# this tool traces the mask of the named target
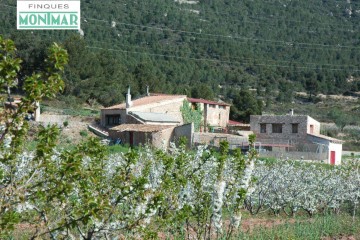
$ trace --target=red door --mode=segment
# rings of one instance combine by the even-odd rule
[[[331,151],[330,156],[330,163],[331,165],[335,165],[335,151]]]

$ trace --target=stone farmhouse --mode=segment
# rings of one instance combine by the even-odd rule
[[[100,123],[102,127],[108,129],[109,137],[113,139],[121,139],[122,141],[131,145],[136,145],[148,143],[156,147],[166,147],[170,141],[174,141],[181,136],[187,136],[189,144],[192,144],[192,138],[194,130],[193,124],[185,124],[182,117],[181,108],[186,100],[190,104],[192,108],[200,108],[203,113],[202,125],[217,128],[226,128],[229,122],[230,104],[222,102],[209,101],[202,99],[188,98],[184,95],[151,94],[147,91],[146,96],[133,100],[131,98],[130,87],[126,96],[126,102],[106,108],[101,109],[101,118]],[[203,127],[203,131],[207,131],[207,127]]]
[[[309,116],[303,115],[294,115],[292,109],[288,115],[254,115],[250,117],[251,130],[257,137],[257,144],[260,150],[260,155],[267,156],[280,157],[294,159],[317,160],[322,160],[330,164],[335,165],[341,164],[342,150],[342,141],[337,139],[320,134],[320,123]]]
[[[197,108],[198,107],[202,110],[203,114],[203,119],[202,126],[204,126],[203,130],[204,130],[205,133],[207,130],[207,126],[210,126],[223,129],[227,128],[228,124],[229,124],[230,104],[223,102],[217,102],[201,99],[191,98],[187,98],[187,101],[191,104],[193,109]]]

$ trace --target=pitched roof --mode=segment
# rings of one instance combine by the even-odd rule
[[[308,135],[314,137],[324,139],[334,143],[343,143],[344,141],[334,138],[324,135],[320,134],[312,134],[308,133]]]
[[[160,125],[139,124],[123,124],[112,128],[110,128],[110,130],[120,132],[124,132],[128,131],[133,132],[156,132],[169,128],[173,127],[172,126]]]
[[[135,107],[149,104],[162,102],[163,101],[172,100],[180,98],[184,98],[187,96],[183,95],[175,95],[155,94],[151,94],[150,96],[146,96],[132,101],[132,107]],[[126,104],[125,102],[123,103],[105,108],[103,109],[126,109]]]
[[[202,103],[215,105],[226,106],[230,106],[232,105],[224,102],[219,102],[202,99],[193,98],[189,98],[188,96],[187,100],[192,103]]]
[[[168,114],[163,113],[145,112],[137,112],[133,111],[135,112],[129,112],[129,115],[135,116],[134,117],[146,122],[154,122],[171,123],[179,123],[179,121],[172,116]]]

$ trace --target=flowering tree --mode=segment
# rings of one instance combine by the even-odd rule
[[[268,165],[259,161],[253,176],[258,180],[254,184],[255,191],[246,198],[246,208],[253,214],[263,211],[270,210],[276,214],[283,212],[289,215],[294,215],[301,210],[305,211],[311,216],[319,212],[326,212],[333,209],[336,213],[344,203],[348,203],[352,204],[355,210],[360,198],[360,181],[359,162],[353,162],[352,164],[327,168],[322,165],[297,162],[293,161],[278,161],[277,163]]]
[[[22,202],[28,197],[26,191],[33,177],[36,173],[35,167],[30,169],[23,169],[27,156],[22,155],[23,151],[23,146],[26,140],[28,125],[24,120],[27,113],[35,110],[35,103],[45,97],[52,97],[59,91],[63,89],[63,83],[61,78],[61,74],[67,61],[67,52],[55,44],[49,50],[49,55],[46,61],[47,65],[46,71],[34,73],[24,79],[24,87],[25,95],[17,108],[10,102],[10,108],[2,108],[0,116],[0,183],[1,187],[0,194],[0,222],[1,228],[0,232],[5,232],[14,228],[14,224],[19,222],[21,217],[15,207]],[[5,88],[9,99],[11,101],[10,89],[16,87],[18,83],[17,74],[20,70],[21,59],[16,57],[16,49],[12,40],[4,40],[0,35],[0,94],[4,93]],[[39,150],[37,156],[40,162],[35,163],[39,166],[43,164],[40,159],[42,155],[47,155],[51,153],[51,148],[53,143],[49,140],[48,145]],[[1,95],[1,102],[5,102],[5,97]],[[47,130],[51,132],[52,128]],[[51,139],[51,136],[46,136]]]
[[[27,152],[23,145],[27,140],[28,122],[24,120],[27,113],[35,110],[37,101],[45,97],[50,98],[63,89],[63,83],[61,75],[68,60],[66,51],[55,44],[49,49],[44,72],[37,72],[25,78],[23,88],[25,93],[20,104],[16,107],[10,104],[10,108],[1,108],[0,118],[0,238],[10,235],[18,223],[29,223],[31,238],[47,237],[51,239],[87,239],[110,238],[117,236],[153,238],[159,231],[168,230],[176,234],[181,234],[185,231],[189,234],[194,231],[197,237],[224,236],[223,217],[223,207],[231,210],[234,214],[228,236],[239,227],[240,219],[240,209],[251,179],[254,163],[255,152],[251,151],[247,157],[237,152],[232,155],[228,153],[228,143],[222,143],[219,153],[202,146],[194,152],[188,152],[183,144],[178,148],[172,144],[170,153],[145,147],[139,151],[130,150],[126,154],[108,155],[105,148],[95,139],[90,139],[76,146],[71,150],[58,150],[56,146],[61,130],[55,126],[41,127],[37,135],[38,144],[35,151]],[[16,57],[16,49],[12,41],[0,38],[0,90],[11,98],[10,89],[18,86],[17,74],[20,70],[21,60]]]
[[[288,161],[280,161],[270,166],[261,162],[255,163],[257,153],[252,146],[255,140],[254,135],[249,138],[251,148],[247,155],[241,154],[239,150],[230,153],[227,142],[222,142],[217,150],[201,146],[193,151],[186,150],[185,143],[181,142],[179,147],[171,144],[169,151],[156,150],[146,146],[137,151],[130,149],[127,153],[109,155],[106,148],[100,144],[98,140],[91,138],[69,150],[60,150],[55,147],[61,131],[57,126],[41,127],[37,135],[38,144],[35,151],[27,152],[23,145],[27,139],[28,124],[24,119],[28,111],[34,111],[36,102],[45,97],[52,97],[64,87],[61,76],[67,60],[67,52],[55,43],[49,50],[46,70],[24,78],[24,96],[18,108],[0,109],[0,239],[10,236],[19,223],[28,223],[32,238],[69,239],[111,239],[121,236],[125,238],[156,238],[159,232],[187,238],[207,239],[222,238],[229,239],[237,232],[241,222],[241,212],[244,206],[253,214],[263,211],[272,210],[276,215],[282,211],[293,216],[300,210],[306,211],[310,215],[328,210],[338,210],[343,203],[352,203],[355,211],[360,199],[360,183],[359,164],[355,162],[348,165],[327,169],[322,166]],[[16,50],[12,41],[0,39],[0,92],[10,94],[10,89],[17,86],[17,73],[20,69],[21,60],[16,57]]]

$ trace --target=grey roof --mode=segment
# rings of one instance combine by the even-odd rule
[[[344,143],[344,141],[324,135],[320,134],[312,134],[308,133],[307,135],[309,135],[309,136],[322,139],[327,140],[334,143],[342,143],[340,144]]]
[[[159,125],[141,124],[122,124],[120,125],[119,125],[110,129],[110,130],[120,132],[158,132],[171,127],[173,126]]]
[[[172,123],[179,123],[180,121],[176,119],[172,116],[168,114],[163,113],[145,112],[129,112],[130,115],[134,116],[134,117],[146,122],[153,122]]]

